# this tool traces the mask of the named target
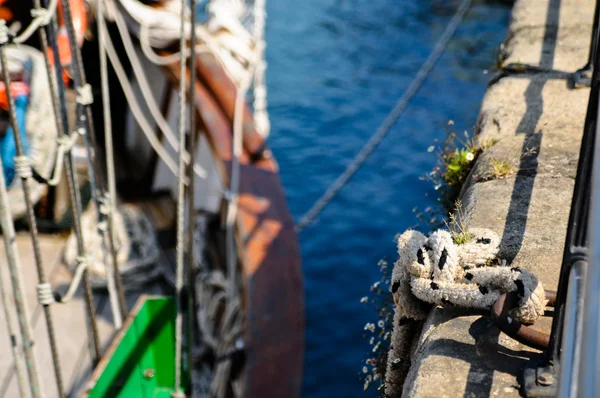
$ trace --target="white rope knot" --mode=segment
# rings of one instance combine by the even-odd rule
[[[426,318],[433,305],[454,305],[468,308],[489,309],[503,293],[516,292],[519,297],[519,306],[511,311],[510,315],[523,323],[530,324],[543,315],[547,301],[543,287],[535,275],[528,271],[497,264],[500,239],[493,231],[486,229],[470,229],[471,238],[463,244],[456,244],[450,232],[443,230],[436,231],[428,237],[417,231],[409,230],[402,234],[398,240],[399,259],[394,266],[391,283],[391,290],[395,304],[394,324],[386,374],[386,394],[392,394],[401,389],[410,361],[412,338],[417,322]]]
[[[103,233],[107,231],[108,229],[108,221],[106,220],[101,220],[103,221],[99,221],[97,225],[97,230],[98,228],[99,233]]]
[[[9,34],[10,32],[7,25],[5,20],[4,19],[0,19],[0,45],[3,45],[8,43],[10,38]]]
[[[37,19],[40,26],[45,26],[49,24],[53,15],[53,12],[51,12],[47,9],[43,8],[36,8],[38,9],[33,9],[31,10],[31,14],[32,18]]]
[[[60,151],[61,147],[65,154],[66,153],[71,150],[77,141],[78,137],[78,132],[73,132],[69,135],[63,135],[59,137],[56,139],[57,143],[59,145],[59,149]]]
[[[489,309],[502,294],[516,291],[520,298],[519,307],[511,314],[521,322],[530,324],[543,315],[546,303],[543,287],[536,277],[528,271],[506,266],[493,265],[497,258],[500,239],[495,233],[486,229],[474,229],[468,232],[473,236],[469,241],[459,245],[455,244],[452,235],[447,231],[439,230],[426,237],[418,231],[408,231],[401,235],[398,241],[399,259],[395,265],[392,280],[392,290],[397,307],[407,318],[422,319],[428,314],[422,311],[421,301],[432,304],[441,305],[451,304],[469,308]]]
[[[41,305],[46,306],[55,303],[54,295],[53,294],[52,287],[50,283],[41,283],[36,286],[38,301]]]
[[[56,139],[58,146],[57,151],[57,155],[55,160],[54,175],[48,182],[48,185],[53,186],[58,185],[61,179],[62,175],[63,163],[65,154],[69,153],[75,144],[78,138],[78,132],[73,132],[69,135],[62,135]]]
[[[91,105],[93,102],[93,95],[92,88],[90,84],[85,84],[84,86],[77,88],[77,94],[76,99],[77,103],[86,106]]]
[[[107,216],[111,214],[112,209],[112,205],[111,200],[107,193],[99,197],[99,212],[103,215]]]
[[[27,179],[32,177],[33,173],[32,172],[31,163],[30,159],[26,156],[14,156],[15,169],[16,173],[23,179]]]
[[[94,261],[93,257],[89,255],[84,256],[77,256],[76,260],[78,264],[74,275],[70,285],[65,295],[59,298],[58,301],[63,304],[69,302],[73,297],[81,281],[84,271],[92,265]]]

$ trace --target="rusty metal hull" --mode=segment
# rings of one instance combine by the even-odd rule
[[[304,348],[304,294],[299,245],[292,218],[288,208],[278,174],[278,165],[269,150],[264,149],[264,141],[259,142],[255,131],[244,129],[244,153],[240,160],[239,208],[236,225],[240,260],[242,264],[244,276],[244,301],[246,320],[245,339],[247,356],[244,378],[243,396],[248,398],[287,397],[299,397],[301,388]],[[203,63],[207,59],[199,56],[197,72],[201,77],[196,83],[194,103],[199,120],[205,131],[223,181],[228,185],[232,156],[232,114],[228,115],[228,101],[235,97],[235,87],[228,81],[223,71],[216,72],[217,65],[213,64],[208,68]],[[179,65],[173,64],[164,69],[174,85],[178,83]],[[219,77],[208,84],[206,72],[201,74],[198,70],[211,71],[208,76]],[[256,154],[251,151],[260,150],[261,155],[258,160]]]

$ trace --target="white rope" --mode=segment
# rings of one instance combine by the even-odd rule
[[[80,284],[83,275],[85,270],[95,261],[91,256],[81,256],[77,258],[78,265],[73,278],[67,292],[57,301],[62,304],[68,303],[72,299]]]
[[[410,342],[412,338],[409,320],[417,321],[425,319],[433,305],[454,305],[469,308],[490,309],[502,294],[516,291],[520,299],[518,308],[511,311],[511,316],[524,323],[532,323],[544,314],[546,302],[544,288],[535,275],[527,271],[502,265],[498,266],[490,265],[497,261],[500,239],[492,230],[474,228],[469,231],[470,239],[463,244],[457,245],[448,231],[438,230],[427,237],[418,231],[408,230],[399,237],[398,242],[399,259],[394,266],[391,282],[391,290],[395,304],[394,325],[392,332],[391,348],[388,356],[385,393],[389,396],[395,396],[400,393],[407,368],[404,364],[410,360]]]
[[[63,166],[64,160],[64,156],[69,153],[77,141],[79,136],[78,132],[74,132],[67,136],[63,135],[57,138],[58,145],[53,177],[46,183],[51,186],[55,186],[59,184],[61,180],[62,176]]]
[[[0,22],[0,45],[8,44],[9,40],[9,34],[10,32],[6,24],[6,20],[1,19]]]
[[[179,61],[180,56],[179,52],[162,56],[155,52],[150,44],[149,36],[150,32],[150,28],[148,24],[142,24],[140,28],[140,46],[144,55],[145,55],[148,60],[156,65],[163,66],[170,65]],[[194,46],[196,53],[206,52],[211,53],[213,52],[204,44],[198,44]],[[186,49],[186,56],[190,57],[191,49]]]
[[[123,90],[131,112],[151,146],[172,173],[177,176],[177,165],[166,150],[163,145],[158,139],[143,112],[131,86],[129,79],[120,61],[109,35],[107,31],[103,30],[100,34],[105,36],[106,52]],[[201,178],[206,178],[207,173],[197,162],[194,166],[194,171],[195,175]],[[187,177],[184,182],[187,186]]]
[[[425,62],[421,67],[417,74],[401,97],[376,131],[353,159],[341,175],[339,175],[326,191],[300,219],[296,226],[296,231],[300,232],[314,221],[323,210],[333,199],[336,195],[349,181],[356,172],[366,161],[376,148],[387,135],[398,119],[403,113],[410,101],[420,88],[438,60],[445,50],[449,41],[462,21],[471,4],[472,0],[462,0],[456,12],[435,45],[432,51]]]
[[[51,284],[47,282],[47,283],[38,284],[36,287],[37,293],[38,301],[40,305],[45,306],[53,304],[55,301],[53,293]]]
[[[114,14],[116,24],[124,45],[125,51],[132,66],[137,81],[149,111],[154,120],[163,133],[171,147],[178,153],[179,150],[177,140],[171,128],[160,110],[145,73],[137,54],[125,22],[119,10],[115,8]],[[207,172],[197,162],[194,166],[195,173],[201,178],[207,178]],[[186,150],[183,155],[185,164],[189,164],[190,160],[190,155]]]
[[[24,179],[28,179],[32,177],[33,173],[32,174],[31,160],[26,156],[16,156],[12,159],[14,159],[15,167],[15,171],[20,178]]]
[[[265,73],[267,65],[265,58],[265,47],[264,34],[266,13],[265,10],[265,0],[255,0],[253,12],[254,14],[254,36],[256,59],[256,65],[254,75],[254,85],[253,92],[254,96],[253,109],[253,118],[255,127],[261,136],[265,138],[268,137],[270,130],[270,124],[267,109],[267,92],[265,80]]]
[[[99,33],[99,52],[101,75],[101,82],[102,102],[104,121],[105,148],[106,158],[108,191],[99,201],[99,209],[100,214],[104,215],[105,221],[99,222],[98,228],[101,224],[105,224],[103,229],[108,230],[109,224],[111,228],[110,234],[106,235],[107,240],[111,239],[110,244],[113,249],[113,253],[117,252],[116,243],[117,232],[115,218],[117,202],[116,183],[113,142],[112,119],[110,103],[110,94],[108,76],[108,70],[105,39],[106,35]],[[105,265],[107,280],[107,286],[111,297],[120,297],[119,300],[114,300],[111,303],[114,315],[118,313],[119,325],[120,329],[123,317],[126,316],[126,304],[120,301],[124,300],[117,287],[117,278],[121,278],[120,272],[121,268],[116,254],[114,254],[110,265],[107,261]],[[96,14],[98,17],[98,27],[102,32],[106,32],[106,29],[103,10],[104,0],[97,0]]]
[[[47,10],[46,8],[32,9],[31,12],[31,16],[34,18],[24,31],[19,35],[13,38],[13,42],[17,44],[21,44],[27,41],[37,30],[37,29],[50,23],[56,12],[58,0],[50,0]],[[2,38],[0,38],[0,43],[2,42]]]
[[[93,94],[91,85],[88,83],[81,87],[77,88],[76,102],[81,105],[86,106],[93,104]]]

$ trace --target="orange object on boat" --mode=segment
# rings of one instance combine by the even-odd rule
[[[19,81],[15,81],[11,83],[11,89],[13,97],[18,97],[24,94],[28,95],[30,90],[28,85],[24,82]],[[0,82],[0,108],[8,112],[8,102],[5,83]]]
[[[64,68],[63,74],[63,78],[66,84],[70,79],[68,70],[72,62],[72,57],[68,37],[67,29],[65,25],[63,8],[61,0],[60,2],[59,0],[57,13],[58,23],[57,42],[60,62]],[[71,12],[78,46],[81,47],[83,43],[85,32],[87,28],[87,14],[84,2],[84,0],[70,0]],[[50,59],[53,64],[53,54],[51,49],[48,49],[51,59]]]

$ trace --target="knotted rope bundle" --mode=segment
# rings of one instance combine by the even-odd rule
[[[544,314],[545,306],[547,302],[543,287],[536,277],[528,271],[497,264],[500,238],[494,232],[487,229],[469,229],[470,239],[463,244],[456,244],[450,232],[443,230],[436,231],[428,237],[417,231],[409,230],[402,234],[398,240],[399,259],[395,264],[392,276],[391,289],[395,304],[394,326],[386,373],[386,394],[390,396],[399,395],[410,363],[409,356],[415,323],[426,318],[432,305],[454,305],[468,308],[489,309],[502,294],[516,291],[520,299],[518,307],[511,311],[511,316],[523,323],[530,324]]]

